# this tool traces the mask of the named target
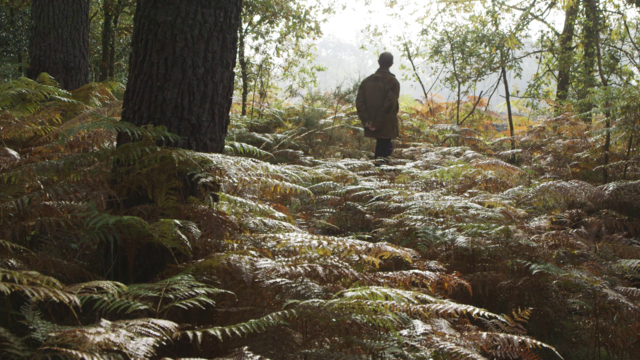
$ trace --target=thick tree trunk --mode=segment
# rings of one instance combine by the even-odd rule
[[[570,81],[570,68],[573,63],[573,40],[575,29],[575,23],[579,8],[577,0],[566,10],[565,17],[565,21],[563,31],[560,37],[560,51],[558,55],[558,79],[556,93],[556,101],[562,103],[567,100]]]
[[[102,59],[100,69],[100,74],[99,81],[106,81],[111,76],[110,73],[112,58],[111,58],[113,42],[113,21],[114,5],[113,0],[104,0],[103,7],[103,17],[104,17],[102,33]]]
[[[171,145],[201,152],[222,153],[229,120],[229,112],[232,101],[238,34],[242,0],[138,0],[134,28],[129,80],[124,99],[122,120],[141,125],[165,126],[170,131],[182,137],[181,142]],[[127,141],[124,136],[119,136],[119,144]]]
[[[74,90],[88,83],[89,79],[89,0],[33,0],[31,13],[33,25],[30,47],[30,67],[26,76],[35,79],[40,73],[45,72],[54,77],[63,89]]]

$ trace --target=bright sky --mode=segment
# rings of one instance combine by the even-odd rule
[[[347,43],[354,44],[358,46],[363,45],[359,43],[363,38],[363,31],[368,24],[389,25],[391,29],[404,30],[408,30],[399,28],[400,23],[387,15],[389,11],[384,4],[384,0],[371,0],[371,5],[365,6],[362,1],[354,1],[344,10],[340,11],[331,18],[324,24],[323,29],[326,38],[335,38]],[[402,93],[418,97],[422,94],[416,82],[410,81],[403,81]],[[525,78],[535,71],[536,63],[531,61],[524,65]],[[557,26],[561,26],[563,22],[563,18],[555,14],[549,20]],[[515,86],[521,88],[526,87],[526,83],[528,79],[512,79]],[[405,62],[398,50],[389,49],[392,53],[396,54],[396,63]],[[375,68],[369,69],[362,69],[355,67],[347,72],[354,73],[358,71],[362,71],[366,74],[375,70]],[[539,32],[539,24],[535,24],[531,31],[532,36],[534,32]],[[340,73],[337,72],[330,77],[339,77],[344,76],[344,70]],[[431,84],[434,79],[430,79],[425,75],[424,82]],[[375,57],[373,53],[376,49],[369,49],[368,53],[371,57]],[[409,29],[408,33],[416,33],[420,29]],[[437,89],[436,92],[443,93],[449,93],[444,89]],[[397,2],[411,3],[411,0],[400,1]],[[415,0],[416,4],[425,0]],[[325,85],[331,86],[334,84],[326,84]],[[349,66],[348,60],[346,66]],[[327,70],[331,72],[332,68]],[[375,67],[375,60],[373,64]]]

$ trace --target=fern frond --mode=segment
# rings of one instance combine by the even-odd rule
[[[244,143],[232,141],[225,141],[225,154],[232,155],[241,156],[245,156],[259,158],[274,158],[274,155],[257,147]]]
[[[133,358],[152,358],[156,353],[157,347],[168,342],[178,329],[178,325],[169,321],[154,319],[142,319],[111,322],[103,319],[96,325],[51,332],[46,344],[40,349],[50,356],[66,354],[88,359],[100,359],[111,358],[122,352]]]
[[[527,336],[498,333],[479,332],[479,334],[485,347],[490,348],[499,349],[500,352],[513,352],[517,354],[522,352],[522,347],[524,347],[528,350],[538,348],[544,348],[552,351],[558,358],[563,359],[563,358],[554,347],[548,345]]]
[[[5,328],[0,327],[0,346],[4,352],[2,356],[6,356],[9,359],[24,359],[28,358],[32,355],[32,351],[29,348],[25,343],[25,342]]]
[[[195,339],[198,343],[202,342],[202,337],[206,334],[214,336],[223,342],[225,335],[228,337],[235,337],[233,336],[243,337],[249,334],[263,332],[272,327],[287,324],[287,320],[297,317],[296,311],[292,310],[282,310],[284,311],[275,312],[257,319],[253,319],[242,323],[221,327],[215,327],[198,330],[183,331],[179,334],[187,336],[192,341]]]
[[[22,293],[32,300],[37,301],[49,300],[66,304],[72,306],[79,306],[80,303],[77,297],[64,291],[63,285],[55,279],[33,271],[13,271],[4,269],[0,269],[0,292],[9,295],[16,291]]]

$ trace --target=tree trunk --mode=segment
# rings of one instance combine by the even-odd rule
[[[113,14],[112,36],[110,40],[109,66],[109,78],[115,78],[115,64],[116,44],[119,21],[121,15],[125,7],[124,0],[118,0],[116,8]]]
[[[578,86],[578,96],[579,100],[584,100],[589,93],[590,89],[596,87],[596,80],[594,76],[594,71],[596,67],[596,29],[593,20],[592,8],[589,4],[590,0],[582,0],[583,8],[584,11],[581,42],[584,50],[583,57],[580,67],[580,83]],[[594,105],[590,102],[583,101],[579,108],[579,112],[584,113],[592,110]],[[591,122],[591,116],[585,120]]]
[[[242,83],[241,106],[241,115],[246,117],[247,111],[247,104],[249,89],[249,81],[248,66],[245,53],[245,46],[244,35],[242,32],[239,36],[239,47],[238,51],[239,55],[239,61]]]
[[[623,174],[623,180],[627,180],[627,174],[630,158],[632,148],[634,137],[633,133],[632,135],[631,133],[629,140],[627,148],[626,157],[626,161]]]
[[[30,44],[30,67],[26,75],[34,80],[41,72],[46,72],[55,78],[63,89],[74,90],[88,83],[89,79],[89,0],[33,0],[31,13],[33,25],[32,36]]]
[[[180,142],[171,145],[200,152],[222,153],[229,120],[229,113],[232,101],[239,24],[242,0],[138,0],[134,25],[129,80],[124,99],[122,120],[138,125],[164,126],[182,138]],[[121,134],[117,143],[127,142],[126,137]]]
[[[102,59],[100,69],[100,74],[99,81],[105,81],[110,78],[111,59],[113,40],[113,19],[114,7],[113,0],[104,0],[103,5],[103,17],[104,17],[102,33]]]
[[[600,43],[600,30],[598,9],[599,5],[597,0],[586,0],[591,16],[593,30],[595,41],[596,56],[597,62],[598,73],[603,87],[608,87],[608,80],[604,73],[602,65],[602,59]],[[607,184],[609,181],[608,167],[609,163],[611,142],[611,114],[609,110],[605,110],[605,115],[606,119],[605,124],[606,133],[605,137],[604,154],[603,179],[603,183]],[[609,108],[610,104],[606,104],[606,107]]]
[[[573,40],[575,28],[575,23],[579,8],[577,0],[566,10],[565,17],[565,21],[563,31],[560,37],[560,52],[558,56],[558,79],[556,93],[556,101],[562,103],[567,100],[570,81],[570,68],[573,63]]]
[[[508,120],[510,132],[511,141],[511,150],[515,150],[516,148],[514,134],[514,126],[513,121],[511,104],[510,97],[510,93],[506,71],[506,67],[502,66],[502,76],[504,85],[507,108]],[[515,162],[515,155],[512,155],[511,160],[513,162]]]
[[[427,91],[423,82],[419,74],[412,55],[409,47],[407,43],[405,42],[404,46],[407,57],[412,67],[413,72],[415,77],[418,81],[421,87],[425,100],[425,104],[426,104],[429,98]]]

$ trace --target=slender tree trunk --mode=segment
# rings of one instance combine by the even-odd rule
[[[248,64],[246,59],[245,50],[245,46],[244,35],[241,30],[239,37],[238,55],[239,59],[238,59],[240,67],[242,84],[241,105],[241,115],[246,117],[247,111],[247,105],[249,90],[249,83]]]
[[[116,9],[114,12],[113,17],[112,36],[110,40],[109,67],[109,78],[115,78],[115,63],[116,45],[118,32],[119,20],[121,15],[124,10],[124,0],[118,0],[117,3]]]
[[[63,89],[74,90],[88,83],[89,79],[89,0],[33,0],[31,13],[33,25],[30,47],[30,67],[26,75],[34,80],[41,72],[47,72],[57,80]]]
[[[570,81],[570,68],[573,63],[573,40],[575,29],[575,23],[579,8],[577,0],[565,11],[565,21],[563,31],[560,37],[560,52],[558,56],[558,79],[556,93],[556,101],[562,103],[567,100]]]
[[[423,82],[419,74],[412,55],[410,50],[408,44],[404,43],[405,49],[405,51],[408,59],[412,67],[413,72],[420,85],[425,99],[425,104],[429,99],[427,91]]]
[[[99,81],[106,81],[110,76],[110,71],[112,59],[111,54],[112,54],[113,36],[113,19],[114,7],[113,0],[103,0],[103,17],[104,17],[102,33],[102,59],[100,67],[100,74]]]
[[[594,105],[590,102],[583,101],[588,96],[590,90],[596,86],[596,80],[594,76],[594,71],[596,67],[596,29],[593,22],[593,10],[590,4],[590,0],[582,0],[584,14],[582,22],[582,32],[581,43],[583,50],[583,57],[580,66],[580,83],[578,87],[578,99],[583,100],[579,108],[579,112],[584,113],[592,110]],[[591,122],[591,116],[585,120]]]
[[[626,180],[627,176],[628,166],[629,165],[628,162],[630,159],[631,152],[634,139],[634,135],[632,134],[631,134],[629,139],[626,156],[627,163],[625,164],[623,176],[623,180]]]
[[[507,107],[508,120],[510,132],[511,141],[511,150],[515,150],[516,148],[515,140],[514,135],[514,127],[513,120],[511,103],[510,98],[510,92],[508,84],[507,74],[506,69],[503,64],[502,69],[502,75],[505,92],[505,95]],[[515,162],[515,154],[511,158],[511,162]]]
[[[598,72],[603,87],[608,87],[608,80],[603,72],[600,39],[600,30],[598,8],[598,0],[586,0],[590,11],[595,41],[596,56]],[[611,114],[608,109],[605,113],[606,120],[605,121],[605,130],[606,128],[604,151],[603,182],[604,184],[608,183],[609,179],[608,171],[610,146],[611,146]],[[609,107],[608,103],[605,107]]]
[[[171,145],[201,152],[222,153],[229,120],[229,115],[232,99],[242,0],[213,1],[209,0],[138,0],[135,19],[129,80],[124,99],[122,120],[139,125],[165,126],[170,131],[181,136],[181,142]],[[122,133],[118,140],[119,145],[129,141]]]

